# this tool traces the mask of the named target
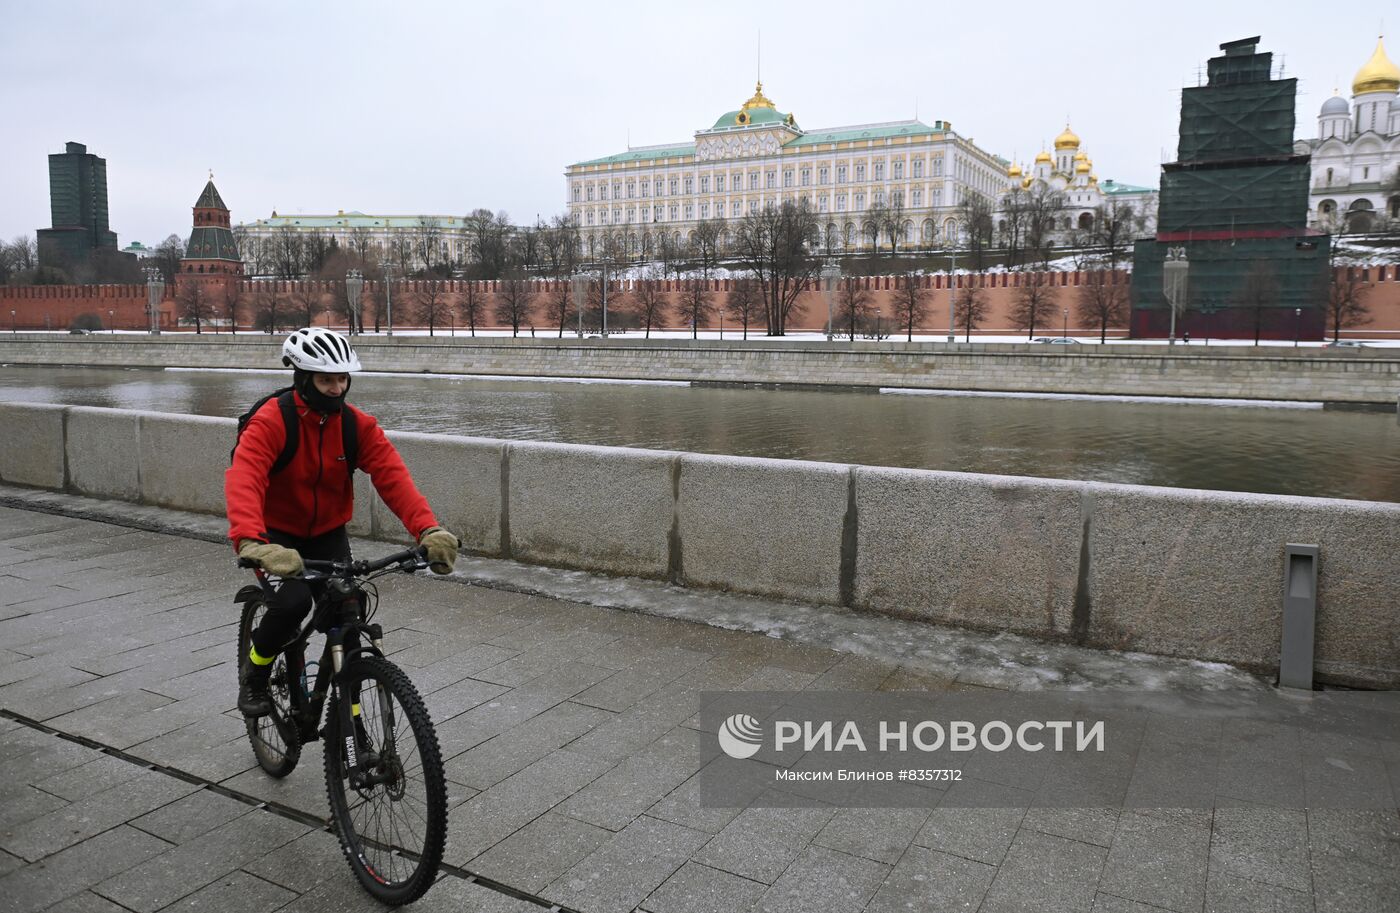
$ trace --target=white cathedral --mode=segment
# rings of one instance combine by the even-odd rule
[[[1400,228],[1400,69],[1386,57],[1383,41],[1379,39],[1374,53],[1353,80],[1351,104],[1337,94],[1323,103],[1318,120],[1318,138],[1296,142],[1295,152],[1311,155],[1312,176],[1309,197],[1309,226],[1328,231],[1364,232]]]

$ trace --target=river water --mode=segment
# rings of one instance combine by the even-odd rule
[[[960,471],[1400,502],[1400,427],[1394,414],[1337,412],[1310,409],[985,397],[702,388],[679,385],[544,382],[455,377],[358,375],[350,401],[375,415],[387,429]],[[233,417],[287,376],[260,372],[0,366],[0,400],[59,403]]]

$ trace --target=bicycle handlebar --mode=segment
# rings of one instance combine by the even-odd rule
[[[376,560],[345,561],[303,560],[304,567],[313,573],[303,575],[302,579],[317,580],[335,576],[363,577],[394,565],[400,565],[402,571],[411,572],[426,568],[426,549],[420,545]],[[239,567],[256,569],[261,567],[256,561],[240,557],[237,562]]]

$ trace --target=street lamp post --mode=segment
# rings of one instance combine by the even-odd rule
[[[826,300],[828,311],[828,319],[826,327],[826,338],[829,343],[833,338],[834,301],[837,283],[841,275],[841,271],[834,259],[828,259],[821,272],[823,294]]]
[[[12,329],[12,335],[17,335],[16,318],[16,313],[15,309],[11,309]]]
[[[1176,318],[1185,300],[1189,266],[1185,247],[1169,248],[1163,266],[1163,275],[1164,293],[1168,300],[1170,311],[1169,345],[1175,345]]]
[[[358,326],[364,282],[363,274],[358,270],[352,269],[347,272],[345,281],[348,305],[350,314],[350,334],[354,335]]]
[[[164,283],[163,275],[159,269],[149,267],[145,272],[147,279],[147,292],[148,296],[147,309],[149,321],[149,332],[153,335],[160,335],[159,316],[159,306],[163,297]]]
[[[1299,345],[1301,313],[1301,308],[1295,308],[1295,337],[1294,346],[1296,349]]]
[[[582,317],[583,307],[586,297],[587,281],[583,275],[575,274],[571,280],[572,296],[577,318],[577,334],[579,339],[583,337]]]
[[[115,330],[114,321],[114,309],[109,309],[109,335],[114,334]]]
[[[393,336],[392,321],[392,290],[391,269],[387,264],[384,269],[385,277],[386,305],[386,335]]]
[[[1062,329],[1062,337],[1068,338],[1067,329],[1067,321],[1068,313],[1067,308],[1062,310],[1062,316],[1063,320]]]

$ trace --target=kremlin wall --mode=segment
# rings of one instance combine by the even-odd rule
[[[0,287],[0,329],[15,331],[66,330],[79,314],[96,314],[106,329],[141,330],[148,326],[145,285],[47,285]],[[332,323],[344,327],[344,283],[330,281],[297,282],[238,279],[226,279],[238,295],[238,330],[247,332],[254,328],[254,292],[278,296],[279,323],[289,324],[306,306],[292,303],[292,294],[318,293]],[[1370,311],[1370,323],[1341,331],[1342,338],[1400,339],[1400,265],[1350,268],[1368,288],[1363,299]],[[1021,334],[1012,315],[1021,288],[1034,277],[1034,273],[984,273],[958,275],[958,288],[973,282],[985,290],[986,314],[972,337]],[[1088,272],[1070,271],[1049,273],[1058,295],[1045,325],[1036,327],[1036,335],[1057,336],[1066,326],[1062,310],[1068,309],[1068,331],[1072,336],[1097,337],[1099,329],[1080,320],[1078,305],[1080,288],[1094,280]],[[943,338],[948,328],[948,278],[942,274],[921,277],[928,294],[925,319],[916,325],[915,334]],[[827,310],[825,295],[814,285],[802,294],[788,324],[788,332],[818,332],[825,329]],[[418,327],[417,300],[428,281],[406,280],[393,282],[395,329]],[[897,313],[898,278],[886,276],[841,280],[865,284],[886,328]],[[1241,325],[1227,326],[1219,314],[1209,326],[1205,316],[1191,311],[1179,325],[1197,339],[1212,337],[1252,338],[1252,329]],[[534,280],[530,284],[535,299],[522,333],[533,323],[537,335],[549,333],[544,302],[561,280]],[[160,309],[160,325],[165,331],[195,329],[177,320],[179,283],[192,280],[182,274],[173,288],[167,285]],[[484,297],[486,318],[477,329],[497,330],[510,328],[494,318],[498,281],[471,282]],[[678,312],[684,280],[659,281],[672,304],[672,317],[663,329],[688,330]],[[1323,314],[1313,311],[1303,313],[1299,328],[1303,340],[1323,338]],[[469,282],[453,280],[436,282],[447,299],[438,308],[454,307]],[[1293,314],[1280,314],[1281,322],[1265,328],[1264,338],[1293,339]],[[716,312],[722,308],[733,279],[710,280]],[[616,283],[612,308],[625,308],[627,294],[643,280]],[[364,302],[382,300],[381,283],[365,281]],[[1108,329],[1112,339],[1129,336],[1127,324]],[[1110,283],[1129,283],[1130,274],[1120,271],[1109,276]],[[228,316],[215,304],[208,315],[222,321]],[[721,323],[716,315],[702,329],[718,329]],[[725,317],[724,330],[738,332],[733,320]],[[1166,335],[1135,330],[1138,337]],[[764,330],[751,328],[750,335],[762,335]],[[439,318],[439,330],[449,321]],[[966,332],[959,326],[960,341]]]

